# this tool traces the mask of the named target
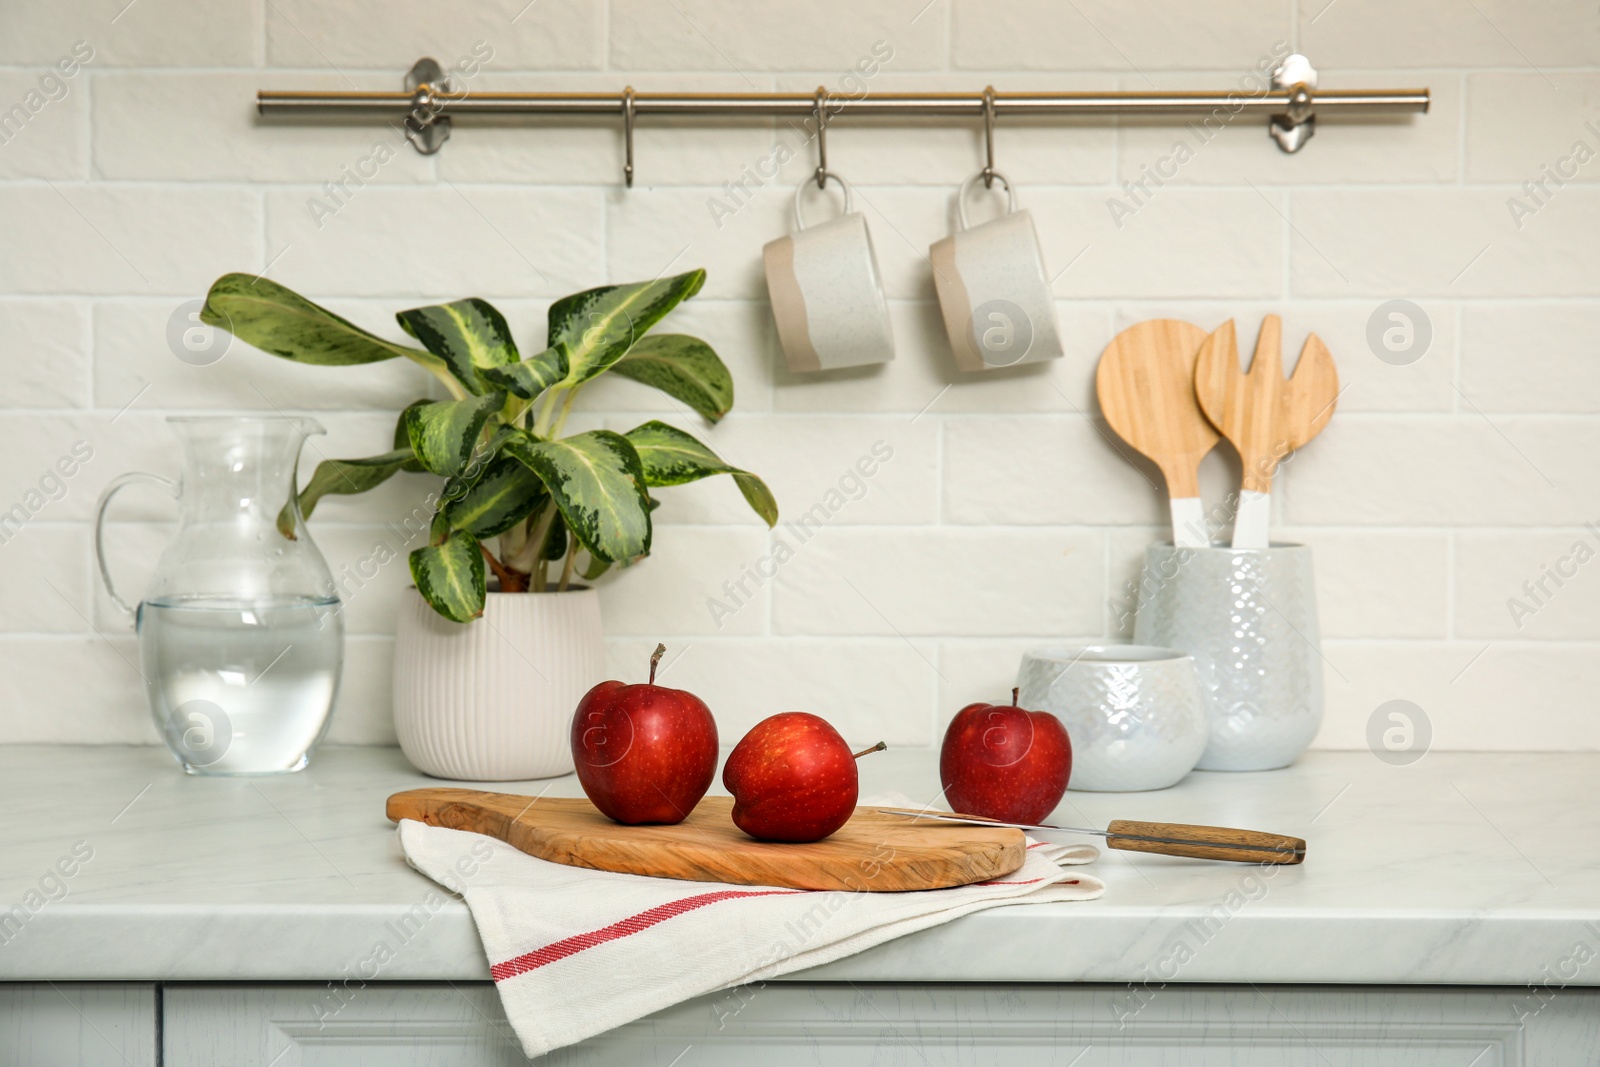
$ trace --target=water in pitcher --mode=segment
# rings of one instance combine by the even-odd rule
[[[343,625],[338,599],[289,596],[252,600],[204,596],[179,596],[145,601],[139,606],[138,625],[142,665],[155,717],[170,747],[192,774],[267,774],[299,770],[326,729],[339,683]]]
[[[325,732],[338,689],[343,652],[343,625],[336,585],[305,524],[298,497],[298,459],[307,437],[324,431],[314,420],[278,416],[179,416],[167,420],[184,449],[181,479],[131,471],[109,482],[97,506],[94,546],[107,595],[135,622],[148,701],[159,731],[187,773],[214,775],[274,774],[301,770]],[[105,523],[112,497],[130,485],[156,486],[176,498],[179,522],[136,609],[115,590],[106,548]]]

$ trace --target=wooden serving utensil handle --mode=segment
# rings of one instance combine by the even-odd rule
[[[1298,864],[1304,861],[1306,845],[1303,839],[1266,832],[1209,826],[1125,820],[1112,820],[1108,826],[1107,844],[1114,849],[1203,859],[1272,864]],[[1118,835],[1131,835],[1152,840],[1138,840]]]

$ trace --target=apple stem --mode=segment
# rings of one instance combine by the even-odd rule
[[[853,759],[858,759],[862,756],[873,752],[886,750],[887,746],[885,742],[880,741],[874,745],[853,754]]]
[[[1020,687],[1014,687],[1012,690],[1012,706],[1017,706],[1019,697]]]
[[[659,663],[666,651],[666,646],[659,642],[651,657],[650,661],[649,684],[654,684],[656,674]]]

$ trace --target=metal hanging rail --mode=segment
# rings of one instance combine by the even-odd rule
[[[992,89],[971,93],[876,93],[859,98],[826,94],[828,122],[840,116],[982,118],[1040,116],[1089,117],[1148,116],[1230,119],[1242,115],[1271,117],[1273,136],[1285,151],[1296,152],[1310,136],[1317,115],[1380,116],[1427,112],[1430,101],[1429,89],[1315,90],[1317,74],[1304,56],[1289,56],[1274,74],[1274,89],[1257,94],[1234,92],[1143,92],[999,93]],[[423,58],[408,73],[404,92],[258,91],[257,108],[264,117],[290,117],[317,114],[403,117],[419,151],[435,152],[449,135],[450,120],[456,116],[598,116],[624,119],[631,144],[633,119],[651,116],[693,116],[763,118],[811,118],[818,112],[818,93],[636,93],[630,86],[619,93],[452,92],[445,74],[435,61]]]
[[[1218,109],[1230,114],[1271,115],[1286,113],[1292,94],[1286,89],[1248,98],[1217,92],[995,93],[995,110],[999,116],[1208,116]],[[432,94],[441,115],[622,116],[623,94],[474,92]],[[767,117],[810,117],[814,108],[814,93],[640,93],[633,94],[635,114]],[[409,92],[327,92],[262,90],[258,94],[258,109],[263,116],[286,117],[322,112],[404,115],[415,105]],[[981,118],[984,112],[984,93],[879,94],[859,100],[836,98],[827,105],[831,116],[953,116]],[[1316,93],[1316,113],[1358,113],[1372,115],[1427,112],[1431,95],[1426,88],[1397,90],[1343,90]]]

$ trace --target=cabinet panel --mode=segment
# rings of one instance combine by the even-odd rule
[[[151,984],[45,983],[0,983],[0,1063],[44,1067],[155,1067],[157,1045],[156,988]]]
[[[291,1067],[508,1067],[529,1063],[501,1009],[497,994],[489,984],[370,984],[366,986],[331,984],[317,985],[170,985],[163,988],[165,1067],[213,1067],[217,1065]]]
[[[1537,996],[1528,990],[1407,988],[1174,986],[1156,989],[1121,986],[1000,986],[807,984],[783,982],[699,998],[547,1057],[549,1067],[815,1065],[832,1067],[947,1067],[993,1064],[1011,1067],[1574,1067],[1600,1060],[1600,991],[1569,989]],[[489,985],[377,984],[338,995],[327,985],[168,986],[164,1001],[166,1067],[261,1064],[273,1067],[364,1067],[382,1065],[497,1067],[527,1063]]]

